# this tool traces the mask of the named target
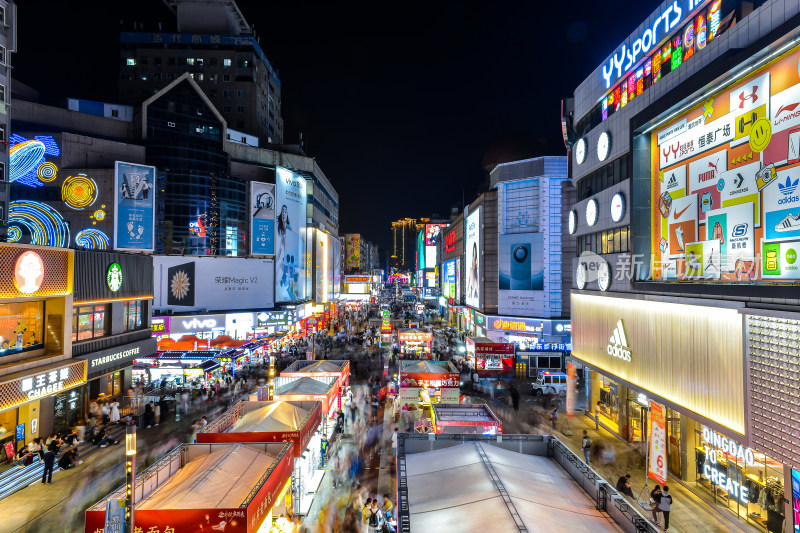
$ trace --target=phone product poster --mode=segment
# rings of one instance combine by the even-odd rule
[[[479,207],[467,217],[466,224],[466,288],[465,301],[467,305],[476,308],[480,308],[480,298],[481,276],[480,268],[481,262],[481,236],[480,214],[481,208]]]
[[[539,317],[543,311],[544,295],[543,238],[542,233],[522,233],[522,234],[499,235],[498,252],[498,305],[500,313],[516,313],[535,312]]]
[[[275,185],[261,182],[250,182],[250,191],[251,231],[251,255],[273,255],[275,251]]]
[[[115,165],[114,248],[118,250],[141,251],[154,251],[155,193],[155,167],[117,161]]]
[[[276,198],[275,207],[276,211],[275,234],[276,302],[296,301],[306,298],[305,292],[306,210],[307,201],[306,192],[306,182],[303,177],[279,166],[276,171]]]

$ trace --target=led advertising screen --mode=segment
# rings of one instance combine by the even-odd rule
[[[274,241],[275,237],[275,185],[261,182],[250,182],[250,207],[251,215],[250,238],[251,255],[273,255],[275,251]]]
[[[346,256],[345,266],[348,271],[353,270],[358,270],[360,263],[360,234],[348,234],[345,236]]]
[[[543,233],[523,233],[521,234],[500,235],[498,245],[498,309],[501,314],[510,314],[519,313],[525,315],[533,313],[541,317],[544,309]]]
[[[430,269],[434,268],[437,263],[437,250],[436,246],[425,246],[425,268]]]
[[[653,189],[652,234],[654,260],[652,274],[656,280],[720,282],[790,282],[800,279],[800,265],[797,261],[800,244],[800,111],[800,85],[797,74],[800,49],[796,48],[722,92],[707,95],[700,104],[665,125],[651,136]]]
[[[276,201],[275,205],[277,213],[275,227],[276,252],[275,259],[276,278],[275,300],[279,302],[297,301],[305,298],[306,215],[306,179],[278,166],[276,170]]]
[[[477,207],[466,219],[465,243],[466,271],[466,283],[465,300],[467,305],[476,308],[480,308],[481,268],[481,237],[480,216],[481,208]]]
[[[339,239],[333,238],[332,243],[333,274],[333,287],[332,289],[333,293],[337,293],[341,292],[341,281],[342,269],[341,260],[342,258],[341,243]]]
[[[115,161],[114,248],[118,250],[137,251],[154,251],[155,201],[155,167],[130,163]]]
[[[452,259],[445,262],[443,266],[443,281],[442,292],[444,297],[449,298],[456,298],[456,291],[455,287],[456,281],[456,260]]]
[[[425,259],[425,244],[424,246],[425,239],[424,232],[420,231],[418,234],[417,251],[418,269],[421,270],[426,268]]]
[[[275,280],[275,267],[273,258],[246,258],[179,256],[167,256],[155,255],[153,259],[154,276],[153,285],[154,292],[153,307],[159,309],[170,309],[176,312],[257,308],[271,308],[274,304]]]
[[[442,232],[447,226],[446,224],[427,224],[425,227],[425,246],[435,246],[438,244],[439,238]]]
[[[461,302],[461,257],[455,259],[455,298],[457,304]]]

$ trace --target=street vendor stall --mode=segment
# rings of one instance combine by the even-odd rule
[[[338,379],[338,384],[341,393],[340,396],[346,396],[349,385],[350,371],[350,360],[327,360],[319,361],[297,360],[279,374],[283,377],[334,377]],[[336,406],[341,409],[341,402]]]
[[[340,390],[337,378],[330,376],[309,377],[277,376],[275,380],[274,400],[295,401],[317,401],[322,403],[322,413],[323,423],[336,417],[338,410]],[[328,434],[327,427],[323,433]]]
[[[489,435],[502,434],[502,423],[486,404],[450,404],[442,403],[432,406],[432,422],[435,433],[462,434],[484,434]]]
[[[399,401],[401,406],[407,404],[427,406],[433,403],[443,402],[448,403],[459,403],[460,397],[460,374],[454,365],[448,361],[411,361],[405,360],[400,362],[399,371]]]
[[[477,370],[480,377],[500,377],[506,375],[513,375],[515,362],[515,346],[510,343],[497,343],[485,337],[466,337],[466,343],[467,358],[472,369]]]
[[[405,330],[398,333],[399,348],[401,358],[424,359],[430,359],[432,351],[433,333],[421,331],[415,329],[411,330]]]
[[[307,514],[324,475],[325,463],[324,451],[328,442],[323,440],[320,426],[322,414],[322,403],[315,401],[242,401],[237,403],[197,434],[197,443],[246,442],[292,442],[295,460],[294,471],[294,513],[302,515]]]
[[[153,465],[137,475],[133,490],[135,505],[135,522],[137,531],[168,531],[176,533],[195,533],[199,531],[223,531],[227,533],[265,533],[272,529],[273,519],[287,511],[285,495],[290,487],[294,460],[291,443],[236,444],[183,444],[174,449]],[[85,511],[85,533],[93,533],[104,530],[106,510],[110,503],[113,509],[117,501],[124,500],[124,485]]]

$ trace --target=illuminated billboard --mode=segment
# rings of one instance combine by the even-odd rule
[[[796,48],[767,66],[739,81],[729,89],[708,95],[700,104],[666,124],[652,134],[652,209],[653,278],[659,280],[701,280],[711,282],[793,281],[800,279],[800,265],[797,261],[800,244],[800,112],[800,83],[797,76],[800,49]]]
[[[543,233],[523,233],[519,234],[500,235],[498,245],[498,310],[502,313],[527,313],[536,312],[539,317],[543,311],[544,297],[543,238]]]
[[[276,252],[275,259],[276,279],[275,300],[279,302],[295,301],[305,299],[306,271],[306,208],[307,202],[306,181],[303,177],[279,166],[276,170],[276,199],[275,206],[277,213],[275,227]]]
[[[361,262],[360,253],[360,234],[347,234],[345,237],[345,268],[348,270],[358,270]]]
[[[443,229],[448,226],[445,224],[425,224],[425,246],[436,246],[438,242],[440,236]]]
[[[275,185],[267,183],[255,182],[250,182],[250,255],[273,255],[275,251]]]
[[[465,301],[468,306],[480,308],[481,276],[481,221],[480,216],[481,208],[479,207],[470,213],[466,220],[465,242],[466,270],[466,282]]]
[[[137,164],[115,161],[114,206],[114,248],[118,250],[137,251],[154,251],[155,202],[155,167]]]
[[[456,298],[456,259],[452,259],[445,262],[443,266],[443,277],[442,293],[445,298]]]

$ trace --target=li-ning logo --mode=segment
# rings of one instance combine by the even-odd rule
[[[752,100],[752,104],[758,101],[757,91],[759,90],[757,85],[752,87],[752,94],[747,94],[743,90],[739,95],[740,103],[738,107],[743,110],[745,104],[748,100]]]
[[[800,106],[800,102],[796,102],[798,103],[789,104],[781,106],[775,114],[774,125],[778,125],[785,121],[791,120],[796,118],[800,116],[800,111],[795,111],[796,107]],[[786,115],[781,117],[784,113],[789,113]]]
[[[718,170],[717,166],[719,161],[719,158],[716,163],[708,162],[708,166],[710,170],[703,172],[699,174],[699,182],[702,183],[708,181],[713,180]]]
[[[778,190],[782,193],[784,197],[778,200],[778,204],[783,204],[792,203],[800,201],[800,197],[793,195],[797,188],[800,183],[800,178],[793,181],[788,175],[784,184],[778,183]]]
[[[628,348],[628,344],[622,320],[619,320],[609,340],[609,344],[607,346],[607,353],[612,356],[622,359],[624,361],[631,362],[631,352]]]

